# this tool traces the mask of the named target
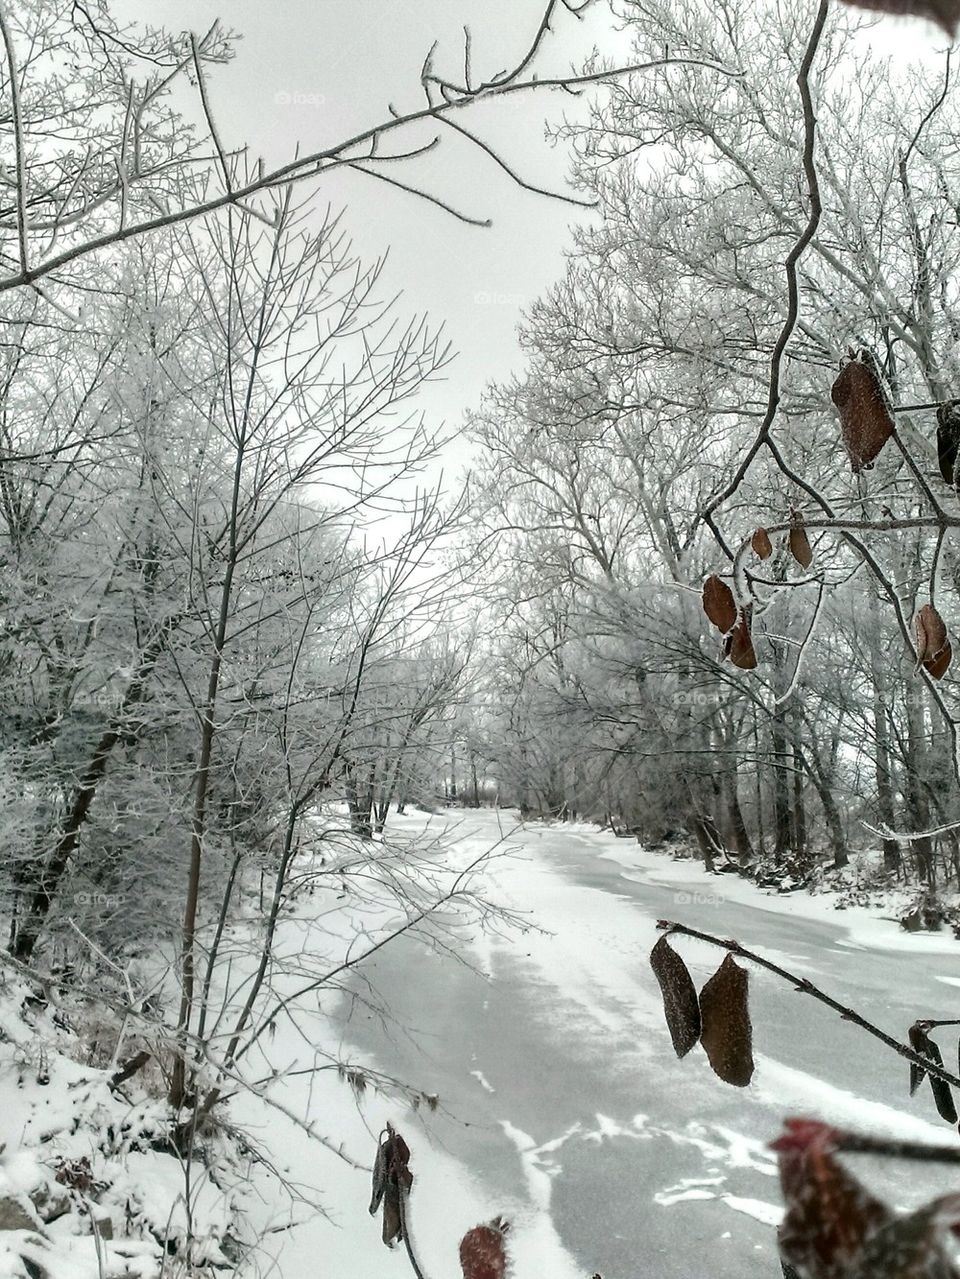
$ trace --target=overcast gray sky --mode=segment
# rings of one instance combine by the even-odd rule
[[[212,88],[218,122],[226,144],[249,143],[252,153],[279,162],[299,143],[311,149],[385,118],[387,103],[406,109],[423,103],[418,79],[426,51],[438,39],[437,68],[454,76],[462,71],[464,22],[472,27],[474,75],[489,75],[519,60],[542,15],[541,0],[210,0],[152,0],[149,21],[176,29],[204,30],[217,17],[242,34],[234,63],[213,75]],[[473,215],[494,219],[491,230],[466,227],[432,206],[357,174],[337,173],[317,188],[317,205],[347,206],[346,224],[362,256],[369,261],[390,249],[385,280],[391,290],[403,290],[401,309],[429,313],[434,322],[442,322],[459,355],[444,383],[426,394],[430,413],[456,424],[463,409],[476,403],[485,381],[506,375],[520,361],[514,331],[521,309],[562,273],[569,223],[585,215],[575,208],[517,189],[493,162],[448,132],[439,151],[396,173],[408,182],[415,177],[430,190]],[[573,105],[566,94],[542,91],[476,108],[474,123],[530,181],[564,190],[567,158],[543,139],[545,116],[557,119]],[[615,32],[607,4],[600,2],[581,23],[563,14],[537,65],[560,72],[580,63],[595,45],[612,53],[627,51],[623,36]],[[142,19],[143,5],[130,0],[128,13]]]
[[[252,153],[275,163],[290,155],[298,143],[311,150],[385,118],[388,102],[405,109],[422,104],[419,76],[426,50],[437,39],[436,67],[454,76],[462,71],[463,24],[472,27],[474,75],[487,76],[515,62],[527,47],[542,14],[543,0],[238,0],[150,0],[149,21],[177,29],[205,30],[216,17],[241,34],[235,62],[213,74],[212,95],[221,132],[228,145],[248,143]],[[459,354],[444,383],[426,392],[424,402],[432,417],[457,424],[464,409],[476,404],[486,381],[506,376],[521,361],[514,331],[522,309],[562,273],[570,223],[590,215],[570,206],[518,190],[489,159],[443,129],[441,149],[398,172],[475,216],[493,218],[491,230],[463,226],[439,210],[368,177],[338,172],[316,187],[318,218],[329,199],[335,208],[346,207],[346,224],[363,259],[371,260],[390,250],[384,287],[403,292],[401,311],[428,312],[434,323],[442,323]],[[477,107],[473,123],[528,180],[563,190],[568,157],[544,141],[544,120],[577,109],[567,94],[543,91]],[[561,14],[537,64],[544,72],[579,65],[594,47],[626,61],[630,47],[614,26],[606,0],[598,0],[583,22]],[[878,56],[902,56],[943,42],[924,24],[883,19],[865,40]],[[143,0],[126,0],[130,17],[144,19]],[[433,127],[417,136],[423,141],[437,131]]]

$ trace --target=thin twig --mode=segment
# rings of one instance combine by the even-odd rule
[[[873,1154],[919,1161],[960,1164],[960,1147],[926,1145],[918,1142],[902,1141],[846,1132],[837,1132],[832,1139],[833,1146],[841,1152]]]
[[[15,48],[7,17],[5,5],[0,2],[0,33],[4,42],[10,85],[11,113],[14,135],[16,171],[17,222],[21,270],[26,283],[30,276],[28,256],[28,234],[26,188],[26,161],[19,79],[19,71]]]
[[[390,118],[330,146],[293,159],[273,169],[259,171],[240,187],[183,208],[163,211],[156,216],[134,224],[114,228],[100,235],[78,243],[32,268],[22,266],[17,274],[0,279],[0,292],[29,284],[103,248],[145,235],[153,231],[188,222],[263,192],[324,176],[336,168],[354,166],[363,159],[353,153],[380,140],[390,132],[463,109],[481,99],[549,89],[570,90],[664,67],[697,66],[731,78],[738,78],[743,73],[706,60],[667,56],[642,63],[634,63],[591,73],[503,82],[498,80],[469,93],[402,114],[390,110]],[[456,211],[434,198],[434,203],[457,216]]]
[[[835,1000],[804,977],[799,976],[729,939],[723,939],[673,921],[659,920],[656,925],[668,935],[688,936],[726,950],[771,972],[792,985],[797,992],[807,994],[837,1012],[845,1020],[859,1026],[912,1064],[920,1067],[929,1074],[955,1087],[960,1087],[960,1078],[886,1033],[853,1009]]]
[[[784,263],[788,293],[787,310],[780,333],[771,354],[766,412],[753,442],[730,482],[710,501],[701,516],[728,557],[734,558],[713,517],[715,511],[735,493],[760,450],[768,441],[780,405],[782,366],[786,349],[796,327],[800,308],[798,265],[804,253],[816,234],[822,213],[821,195],[815,161],[816,119],[809,82],[810,73],[828,15],[828,0],[821,0],[799,70],[797,80],[803,109],[804,131],[803,164],[808,190],[810,206],[806,225],[788,253]]]

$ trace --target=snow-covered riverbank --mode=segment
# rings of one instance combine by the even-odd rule
[[[299,1279],[321,1269],[331,1279],[403,1276],[406,1259],[384,1248],[367,1208],[377,1134],[390,1120],[411,1145],[413,1236],[428,1274],[455,1273],[458,1241],[472,1225],[503,1212],[515,1223],[509,1241],[517,1278],[549,1273],[552,1279],[629,1275],[641,1238],[652,1277],[681,1279],[708,1249],[715,1279],[776,1274],[772,1228],[781,1211],[774,1163],[765,1146],[789,1112],[905,1137],[951,1140],[923,1092],[909,1099],[904,1068],[879,1045],[761,973],[752,977],[758,1073],[749,1089],[732,1091],[712,1076],[699,1050],[680,1063],[673,1057],[647,957],[664,916],[738,939],[853,1003],[901,1038],[915,1016],[949,1016],[960,977],[959,944],[946,934],[917,937],[859,907],[836,913],[822,897],[766,895],[748,883],[643,850],[583,824],[519,826],[509,814],[483,811],[401,818],[396,831],[413,848],[446,829],[447,872],[437,844],[431,854],[442,878],[495,849],[477,887],[506,914],[463,926],[445,909],[433,941],[415,929],[375,952],[373,947],[404,924],[397,899],[356,901],[302,893],[280,922],[274,994],[291,994],[295,974],[372,950],[365,961],[299,1002],[294,1017],[281,1015],[244,1063],[253,1090],[232,1097],[216,1168],[196,1168],[190,1213],[221,1273]],[[161,1124],[159,1097],[130,1104],[107,1088],[106,1075],[70,1060],[71,1044],[46,1010],[28,1027],[17,1011],[10,986],[1,1047],[5,1192],[21,1198],[41,1183],[64,1194],[55,1171],[89,1164],[88,1210],[76,1189],[72,1211],[46,1226],[35,1253],[55,1279],[159,1275],[158,1240],[186,1220],[182,1161],[149,1146],[149,1127]],[[870,1170],[893,1197],[908,1202],[926,1191],[922,1175],[902,1186],[898,1168]],[[682,950],[698,978],[715,969],[719,953],[697,941]],[[33,1246],[10,1234],[2,1275],[12,1275]],[[182,1274],[168,1258],[164,1279]]]

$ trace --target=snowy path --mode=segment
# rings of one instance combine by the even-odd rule
[[[532,920],[548,931],[491,943],[479,938],[474,959],[483,974],[403,940],[363,970],[411,1038],[358,1010],[344,1037],[379,1067],[440,1095],[445,1113],[405,1123],[419,1169],[435,1158],[466,1168],[480,1200],[517,1219],[517,1279],[525,1279],[524,1257],[551,1263],[551,1279],[601,1271],[605,1279],[777,1278],[772,1226],[779,1216],[778,1185],[763,1144],[777,1132],[784,1113],[818,1114],[835,1121],[947,1141],[952,1130],[937,1121],[927,1090],[908,1098],[905,1070],[887,1050],[819,1006],[763,974],[752,977],[757,1072],[752,1087],[740,1092],[713,1078],[700,1051],[677,1063],[662,1023],[656,987],[646,962],[658,917],[673,918],[738,939],[811,979],[902,1037],[915,1016],[956,1016],[954,981],[960,977],[960,945],[946,939],[906,939],[889,927],[887,950],[851,942],[843,913],[828,922],[791,915],[788,903],[749,896],[719,876],[694,889],[689,868],[659,859],[654,876],[618,865],[629,845],[581,828],[531,827],[510,838],[529,855],[518,863],[502,862],[490,873],[491,895],[530,912]],[[912,1169],[861,1166],[859,1172],[904,1205],[924,1196],[937,1183]],[[463,818],[468,841],[481,849],[500,836],[495,813],[470,814]],[[709,974],[723,956],[703,945],[679,942],[698,980]],[[442,1205],[429,1204],[424,1191],[414,1202],[425,1236]],[[403,1260],[385,1253],[382,1275],[403,1273]]]

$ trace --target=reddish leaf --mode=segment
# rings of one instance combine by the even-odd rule
[[[748,617],[745,612],[741,612],[738,622],[728,638],[725,648],[725,655],[729,655],[733,664],[741,669],[756,669],[757,661],[750,631]]]
[[[940,679],[949,667],[952,658],[952,649],[947,636],[946,626],[937,610],[931,604],[925,604],[918,611],[914,619],[918,663],[917,670],[922,665],[933,678]]]
[[[737,619],[737,607],[733,593],[729,586],[715,575],[710,575],[703,584],[703,608],[708,619],[723,633],[730,631]]]
[[[752,1053],[752,1029],[748,1005],[748,974],[728,954],[717,971],[707,982],[700,993],[701,1041],[714,1072],[727,1083],[740,1087],[750,1084],[754,1068]]]
[[[507,1259],[504,1237],[510,1224],[498,1216],[490,1223],[473,1228],[462,1239],[459,1250],[463,1279],[505,1279]]]
[[[948,640],[944,646],[935,657],[924,661],[923,665],[933,679],[940,679],[944,675],[952,660],[952,647]]]
[[[669,945],[666,937],[661,937],[654,947],[650,955],[651,966],[660,986],[666,1020],[675,1052],[681,1059],[699,1042],[701,1030],[700,1010],[695,985],[683,960]]]
[[[857,473],[871,466],[893,432],[894,420],[878,366],[872,352],[861,350],[852,358],[844,363],[831,389],[831,396],[839,412],[843,441],[849,455],[853,472]]]
[[[942,618],[936,609],[930,604],[923,604],[914,617],[918,662],[923,663],[937,656],[947,643],[947,630]]]
[[[781,1184],[787,1211],[778,1233],[781,1257],[807,1279],[848,1279],[862,1259],[867,1241],[894,1219],[889,1209],[861,1186],[834,1157],[834,1129],[815,1120],[786,1120],[786,1132],[770,1145],[778,1155]]]
[[[960,1194],[951,1194],[935,1201],[913,1213],[890,1222],[871,1237],[865,1246],[858,1266],[850,1272],[849,1279],[957,1279],[958,1272],[952,1264],[945,1246],[945,1233],[960,1224]]]
[[[759,558],[764,559],[769,558],[772,553],[772,545],[768,532],[763,528],[758,528],[752,536],[751,541],[752,549]]]
[[[939,25],[951,38],[955,37],[960,20],[960,0],[843,0],[847,5],[861,9],[889,14],[914,16],[927,19]]]
[[[794,559],[805,569],[809,567],[812,562],[812,550],[805,530],[801,524],[797,523],[790,529],[788,543],[790,551]]]

